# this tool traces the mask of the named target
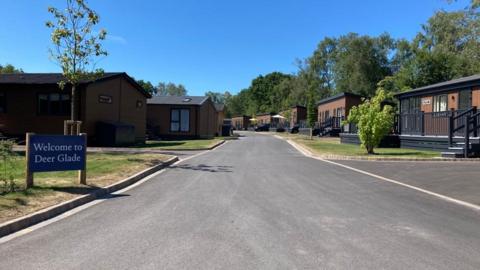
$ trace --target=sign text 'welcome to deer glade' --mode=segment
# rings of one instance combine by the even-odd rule
[[[30,172],[64,171],[75,170],[85,170],[86,158],[86,137],[84,136],[43,135],[35,135],[31,134],[29,138],[28,152],[29,158],[29,164],[28,164]]]

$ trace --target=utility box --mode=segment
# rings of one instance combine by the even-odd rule
[[[231,136],[232,132],[232,126],[229,124],[223,124],[222,127],[222,134],[220,134],[224,137],[226,137]]]
[[[135,144],[135,127],[132,125],[119,122],[97,122],[96,127],[96,138],[95,142],[100,146],[111,146],[109,147],[118,146],[126,146]]]

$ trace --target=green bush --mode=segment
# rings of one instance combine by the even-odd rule
[[[14,192],[16,190],[16,186],[14,180],[13,172],[13,168],[14,164],[13,164],[16,154],[13,150],[14,141],[9,140],[0,140],[0,160],[1,164],[0,181],[3,185],[2,186],[2,193]]]
[[[353,107],[350,111],[347,122],[356,124],[358,129],[358,133],[362,146],[366,148],[368,154],[374,154],[374,148],[379,145],[383,137],[389,133],[393,127],[394,117],[394,113],[392,107],[388,105],[382,106],[382,102],[386,100],[388,97],[384,89],[379,88],[373,98],[365,100],[361,105]]]

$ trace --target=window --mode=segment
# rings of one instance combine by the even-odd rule
[[[172,109],[171,112],[171,126],[170,128],[172,132],[188,132],[189,130],[189,122],[190,110],[188,109]]]
[[[6,111],[6,97],[5,93],[1,92],[0,93],[0,113],[5,113]]]
[[[433,97],[433,104],[434,106],[433,111],[436,112],[443,112],[448,110],[448,96],[446,95],[439,95]]]
[[[409,113],[409,99],[404,99],[402,100],[401,101],[401,112],[402,114],[406,114]]]
[[[39,94],[37,100],[37,110],[38,114],[45,115],[69,115],[71,110],[70,95],[68,94],[52,93],[50,94]]]
[[[418,97],[412,97],[414,98],[410,98],[409,103],[409,113],[417,113],[421,111],[421,99]]]
[[[463,90],[459,92],[458,103],[458,109],[461,110],[467,110],[471,108],[472,106],[472,92],[469,88],[468,90]]]

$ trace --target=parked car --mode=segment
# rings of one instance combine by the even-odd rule
[[[257,126],[255,129],[255,131],[259,132],[260,131],[269,131],[270,127],[270,124],[262,124],[264,125]]]
[[[299,125],[296,125],[292,128],[291,128],[290,132],[291,134],[295,134],[299,132]]]

